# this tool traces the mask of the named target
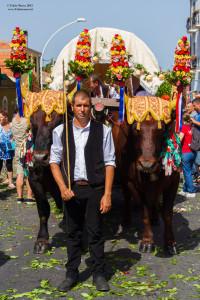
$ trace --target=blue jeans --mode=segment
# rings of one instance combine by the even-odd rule
[[[198,167],[200,164],[200,151],[196,151],[195,163]]]
[[[195,193],[197,190],[193,183],[192,173],[192,169],[196,156],[197,155],[193,152],[189,152],[187,153],[183,153],[182,156],[182,165],[184,177],[185,182],[184,183],[183,190],[184,192]]]

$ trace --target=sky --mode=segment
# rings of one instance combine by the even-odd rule
[[[190,0],[87,0],[0,0],[0,40],[10,41],[12,37],[12,31],[17,25],[29,33],[28,44],[30,48],[38,51],[42,51],[44,45],[51,35],[55,31],[65,24],[70,22],[79,17],[83,17],[87,19],[87,23],[76,23],[60,32],[55,37],[49,44],[45,52],[44,59],[47,61],[58,56],[63,47],[73,38],[78,35],[83,28],[108,27],[117,28],[132,32],[144,41],[150,48],[155,55],[162,69],[167,69],[172,68],[173,62],[173,53],[179,38],[187,34],[186,29],[186,21],[190,13]],[[8,10],[13,8],[16,4],[18,9],[27,4],[33,10]]]

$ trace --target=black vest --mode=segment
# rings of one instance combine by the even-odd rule
[[[91,120],[89,134],[87,142],[84,151],[87,176],[90,185],[95,186],[99,186],[104,185],[105,179],[105,168],[103,150],[103,126],[101,123]],[[69,121],[69,151],[70,169],[71,183],[73,184],[74,179],[75,157],[76,153],[75,148],[75,144],[73,130],[73,121]],[[66,151],[66,125],[64,128],[62,137],[63,149],[63,157],[61,167],[62,174],[65,181],[67,184],[67,161],[66,156],[67,158]]]

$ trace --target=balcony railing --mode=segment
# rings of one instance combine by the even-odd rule
[[[199,29],[200,29],[200,12],[198,11],[199,12],[195,12],[193,15],[192,21],[193,25],[194,28]]]
[[[187,19],[186,28],[188,33],[192,33],[197,31],[198,30],[195,26],[195,19],[190,17]]]
[[[187,22],[186,27],[188,32],[190,33],[195,32],[200,29],[200,11],[195,11],[192,16],[193,17],[189,17],[187,20]]]
[[[194,55],[192,56],[191,65],[191,71],[196,72],[200,72],[200,58]]]

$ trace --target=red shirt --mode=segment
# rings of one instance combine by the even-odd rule
[[[182,142],[182,153],[185,153],[192,152],[191,148],[190,150],[190,145],[192,141],[192,135],[191,126],[189,125],[184,125],[183,124],[181,132],[185,135],[184,136]]]

